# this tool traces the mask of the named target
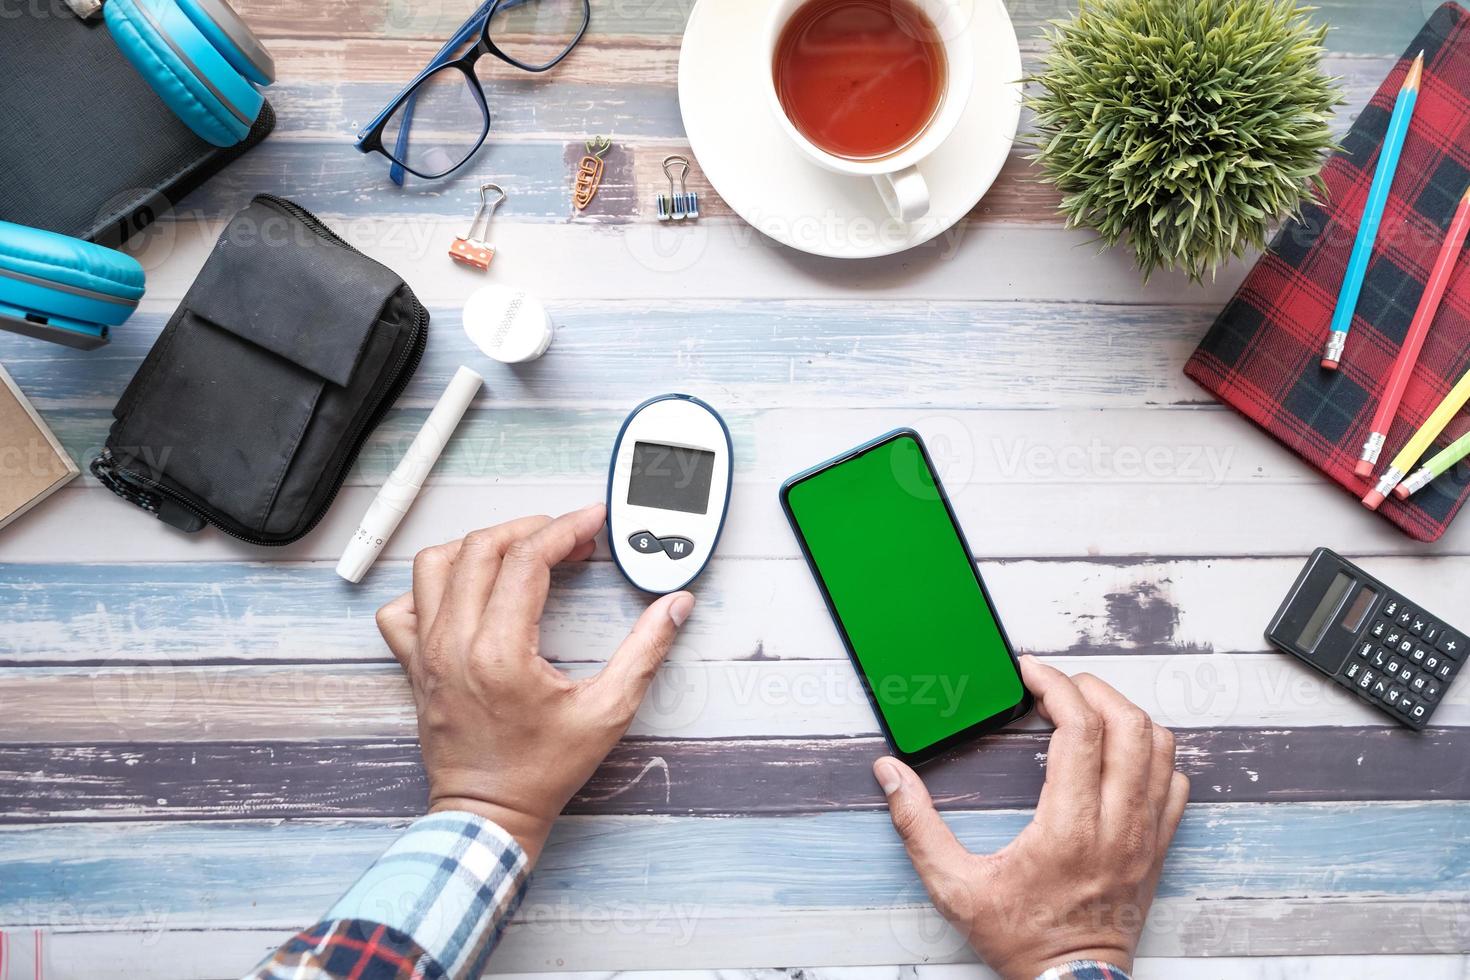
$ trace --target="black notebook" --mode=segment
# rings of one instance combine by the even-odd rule
[[[22,15],[5,19],[0,31],[0,171],[0,219],[113,245],[121,243],[241,154],[264,139],[274,125],[273,109],[266,103],[244,143],[222,149],[203,141],[184,125],[119,52],[100,16],[84,23],[59,2],[21,5]]]

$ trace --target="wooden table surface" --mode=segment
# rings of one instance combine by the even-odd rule
[[[435,317],[426,359],[320,529],[284,550],[250,549],[220,534],[176,535],[83,477],[0,535],[0,912],[10,957],[0,980],[29,977],[38,946],[46,978],[234,976],[325,907],[424,805],[410,696],[373,625],[373,610],[406,587],[416,549],[523,513],[565,510],[600,497],[616,425],[643,397],[675,389],[702,395],[730,421],[738,463],[731,516],[717,558],[697,585],[701,602],[629,737],[571,806],[492,965],[498,972],[819,966],[818,976],[899,976],[896,964],[967,962],[968,950],[936,921],[892,832],[867,764],[881,749],[874,722],[777,506],[783,476],[894,425],[914,424],[932,439],[959,512],[1015,643],[1066,670],[1094,670],[1174,728],[1193,790],[1142,949],[1141,977],[1467,977],[1470,922],[1470,684],[1462,683],[1421,737],[1398,728],[1267,647],[1260,633],[1307,553],[1331,545],[1431,607],[1466,616],[1470,520],[1432,548],[1417,546],[1321,480],[1181,376],[1184,359],[1245,272],[1239,265],[1202,287],[1163,275],[1143,289],[1124,254],[1097,255],[1084,234],[1065,231],[1020,151],[969,219],[934,245],[885,260],[845,264],[792,253],[753,234],[700,182],[705,217],[694,227],[661,227],[651,214],[663,155],[685,149],[675,90],[679,36],[690,0],[595,0],[591,32],[572,58],[544,79],[487,70],[496,131],[465,179],[391,188],[379,159],[356,154],[349,138],[460,22],[470,0],[239,0],[279,64],[277,132],[155,227],[140,252],[151,283],[142,310],[104,350],[85,355],[4,334],[0,359],[83,464],[103,441],[111,407],[199,267],[224,220],[259,190],[295,198],[408,279]],[[459,363],[484,371],[488,383],[387,554],[360,588],[332,571],[350,530]],[[954,829],[974,848],[998,847],[1026,821],[1041,779],[1047,734],[1032,721],[932,770],[932,786]],[[545,655],[577,674],[596,670],[643,604],[602,553],[594,562],[559,576],[545,624]],[[1435,5],[1417,0],[1318,0],[1351,120]],[[458,306],[483,281],[521,284],[544,298],[559,327],[551,352],[521,371],[490,364],[461,332]],[[446,260],[484,178],[510,191],[492,235],[500,251],[488,280]],[[593,212],[571,218],[568,172],[594,132],[617,139]],[[1070,9],[1069,0],[1010,0],[1029,68],[1036,64],[1041,23]],[[924,966],[919,977],[975,975],[979,968]]]

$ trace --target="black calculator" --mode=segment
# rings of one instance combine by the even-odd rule
[[[1313,553],[1265,633],[1274,646],[1298,657],[1407,726],[1417,730],[1425,727],[1458,671],[1466,653],[1465,634],[1324,547]]]

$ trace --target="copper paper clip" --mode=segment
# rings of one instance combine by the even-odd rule
[[[575,185],[573,201],[577,210],[585,210],[597,193],[604,173],[603,157],[611,147],[611,139],[604,136],[597,136],[586,142],[587,154],[580,161],[575,177]]]

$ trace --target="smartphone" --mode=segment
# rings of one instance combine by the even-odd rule
[[[1030,712],[1033,700],[1023,685],[1015,655],[920,435],[900,428],[789,479],[780,490],[781,503],[893,753],[909,764],[921,764],[976,736],[998,729]]]

